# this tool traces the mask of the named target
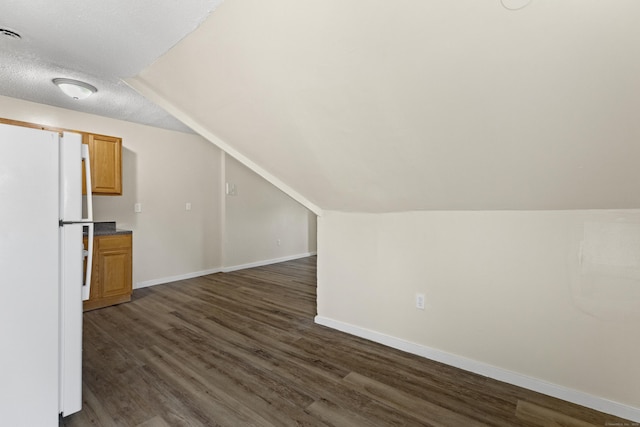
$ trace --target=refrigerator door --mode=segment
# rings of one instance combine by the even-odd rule
[[[82,164],[84,164],[86,187],[91,189],[91,169],[88,146],[82,143],[81,135],[69,132],[64,132],[60,145],[60,211],[61,225],[65,226],[70,224],[83,223],[88,231],[88,249],[82,253],[87,255],[86,272],[82,286],[82,300],[88,300],[90,295],[91,275],[93,251],[93,235],[94,231],[92,195],[90,191],[84,198],[86,202],[86,216],[83,216],[82,173]]]
[[[60,295],[61,303],[60,328],[61,332],[60,361],[60,394],[59,411],[64,416],[80,411],[82,406],[82,292],[83,270],[82,266],[83,254],[83,224],[77,223],[60,226],[60,243],[62,258],[60,277],[61,289]]]
[[[80,410],[82,405],[82,304],[83,282],[83,247],[82,243],[83,229],[89,218],[82,218],[82,152],[81,135],[65,132],[60,142],[60,216],[61,220],[60,237],[61,270],[60,275],[61,288],[60,293],[61,310],[60,321],[61,338],[60,345],[60,394],[59,409],[64,417]],[[94,224],[88,224],[92,230]]]
[[[58,426],[58,416],[59,292],[58,189],[58,134],[51,132],[0,124],[0,287],[2,294],[0,301],[0,338],[2,345],[0,356],[0,402],[1,424],[9,426]]]

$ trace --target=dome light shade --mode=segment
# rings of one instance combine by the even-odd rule
[[[56,78],[51,81],[55,84],[68,96],[74,99],[82,100],[88,97],[98,91],[95,87],[87,83],[71,79],[61,78]]]

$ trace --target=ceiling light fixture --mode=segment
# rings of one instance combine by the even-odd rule
[[[17,32],[10,30],[6,28],[0,28],[0,35],[10,38],[19,40],[22,37]]]
[[[88,97],[98,91],[95,87],[87,83],[76,80],[64,78],[56,78],[51,81],[55,84],[68,96],[74,99],[80,100],[84,99]]]

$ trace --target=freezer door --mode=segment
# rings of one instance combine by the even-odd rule
[[[58,371],[59,343],[59,299],[58,154],[58,137],[57,133],[0,124],[0,288],[2,292],[0,299],[0,365],[3,369],[0,373],[0,424],[10,426],[57,426],[59,381]]]

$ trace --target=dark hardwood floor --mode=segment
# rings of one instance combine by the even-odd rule
[[[83,411],[61,420],[61,426],[125,426],[152,427],[175,426],[480,426],[603,426],[625,421],[614,417],[408,354],[314,324],[316,293],[316,259],[312,257],[289,262],[228,273],[222,273],[136,290],[132,302],[85,313],[84,326]]]

